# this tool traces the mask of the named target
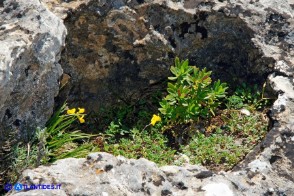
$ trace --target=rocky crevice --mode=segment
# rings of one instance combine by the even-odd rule
[[[291,0],[244,1],[188,0],[177,1],[151,0],[113,0],[109,1],[101,0],[60,1],[48,0],[41,1],[31,0],[24,3],[19,0],[0,1],[0,48],[0,91],[1,149],[5,152],[8,135],[26,137],[31,129],[37,125],[43,126],[53,111],[54,97],[58,94],[59,77],[62,73],[59,62],[63,68],[65,80],[59,81],[66,85],[62,96],[67,96],[73,105],[84,103],[86,108],[96,110],[103,104],[117,102],[117,94],[126,97],[135,94],[147,86],[157,83],[167,76],[174,57],[189,58],[192,64],[205,67],[213,71],[215,77],[236,85],[244,81],[248,83],[261,83],[266,79],[274,94],[278,97],[271,109],[272,126],[265,139],[233,171],[214,174],[201,167],[188,165],[182,167],[170,166],[166,168],[159,168],[154,164],[146,160],[129,160],[104,153],[97,153],[86,159],[63,159],[50,166],[44,166],[31,170],[26,170],[19,181],[30,184],[29,178],[36,184],[43,182],[52,183],[61,183],[63,189],[50,192],[54,195],[78,194],[95,195],[119,195],[123,193],[127,195],[204,195],[213,190],[223,191],[228,195],[293,195],[294,179],[293,173],[294,117],[294,92],[293,88],[294,46],[294,9]],[[11,195],[47,194],[39,190],[31,190],[26,192],[12,192]],[[65,25],[68,31],[65,49],[61,52],[66,32]],[[16,133],[7,131],[6,127],[14,129]],[[102,187],[99,190],[90,187]],[[89,187],[90,182],[96,186]],[[64,20],[64,24],[57,16]],[[85,194],[85,187],[89,188]]]

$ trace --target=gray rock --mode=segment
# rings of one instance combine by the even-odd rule
[[[234,194],[226,184],[222,183],[213,183],[205,185],[202,189],[206,191],[205,195],[208,196],[224,195],[227,196],[234,196]]]
[[[66,29],[62,21],[51,12],[38,0],[30,0],[26,1],[18,0],[5,0],[0,11],[0,154],[1,158],[0,165],[1,170],[7,168],[2,162],[3,153],[9,151],[15,140],[19,140],[28,142],[32,137],[37,126],[43,126],[52,114],[54,105],[54,99],[57,95],[59,90],[59,78],[62,73],[62,69],[59,63],[61,50],[64,45],[66,33]]]
[[[59,160],[50,166],[41,166],[35,169],[27,169],[23,173],[18,182],[29,187],[33,184],[38,186],[39,184],[51,186],[53,184],[56,189],[46,190],[26,190],[18,191],[12,190],[8,195],[84,195],[173,195],[177,196],[188,195],[214,195],[218,196],[229,195],[262,195],[268,193],[277,194],[282,191],[287,195],[291,195],[294,190],[294,182],[280,177],[274,172],[264,172],[264,170],[257,170],[251,171],[246,169],[236,172],[221,172],[218,174],[214,174],[199,166],[187,164],[183,166],[164,166],[159,168],[156,164],[145,159],[134,160],[125,158],[120,156],[116,157],[107,153],[92,153],[86,158],[75,159],[71,158]],[[262,165],[261,162],[255,165]]]
[[[41,166],[37,169],[24,171],[22,179],[18,182],[29,185],[34,184],[61,184],[60,194],[81,195],[168,195],[189,195],[202,194],[202,190],[198,189],[201,184],[208,184],[209,180],[204,179],[205,183],[195,177],[201,171],[200,167],[186,165],[186,167],[169,166],[179,169],[176,174],[172,174],[164,169],[158,168],[154,163],[144,159],[135,160],[131,159],[126,159],[122,157],[115,157],[106,153],[92,153],[85,159],[75,159],[71,158],[58,161],[50,167],[46,166]],[[7,195],[26,195],[31,192],[33,195],[36,190],[28,190],[25,192],[12,192]],[[206,187],[208,192],[211,191],[209,185]],[[39,190],[39,193],[42,194],[43,190]]]
[[[258,159],[255,160],[248,164],[248,166],[252,172],[265,172],[265,171],[270,169],[271,167],[271,165],[267,162],[263,162]]]
[[[183,58],[188,58],[193,65],[206,67],[214,72],[213,78],[219,78],[233,86],[245,82],[252,84],[261,84],[267,79],[268,86],[278,98],[269,113],[273,121],[273,125],[263,142],[259,145],[236,167],[234,171],[252,170],[250,176],[257,173],[262,180],[265,174],[270,177],[284,176],[292,182],[294,178],[293,173],[294,158],[292,141],[294,125],[293,78],[294,62],[293,37],[294,19],[293,2],[282,0],[255,1],[235,0],[221,2],[216,0],[202,1],[185,0],[181,1],[170,1],[166,0],[148,1],[97,1],[89,0],[82,2],[83,6],[73,7],[65,20],[65,24],[70,31],[68,37],[69,43],[62,59],[65,72],[73,76],[71,83],[72,87],[67,92],[70,101],[78,105],[80,101],[87,103],[86,107],[96,110],[100,107],[118,101],[119,97],[123,97],[124,101],[131,101],[143,89],[149,87],[166,77],[174,55]],[[262,163],[266,163],[267,169],[263,169]],[[58,9],[52,8],[54,12],[58,13]],[[267,192],[262,187],[259,191]],[[249,186],[241,185],[245,189]],[[248,193],[255,195],[254,191]],[[74,99],[79,96],[79,100]]]
[[[0,64],[0,95],[0,108],[1,132],[10,128],[24,131],[24,129],[35,128],[44,124],[52,114],[54,102],[54,98],[58,93],[59,87],[58,80],[62,73],[62,68],[58,62],[60,58],[60,54],[66,34],[66,30],[62,21],[49,11],[37,0],[23,1],[9,1],[5,1],[3,10],[0,14],[1,33],[0,34],[0,55],[1,59]]]

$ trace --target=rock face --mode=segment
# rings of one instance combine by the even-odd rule
[[[92,153],[85,159],[77,159],[71,158],[58,161],[51,166],[42,166],[33,170],[27,170],[23,172],[23,177],[19,182],[28,187],[26,191],[18,192],[14,191],[7,195],[21,196],[46,195],[91,195],[112,196],[116,195],[139,196],[143,195],[166,196],[170,195],[179,196],[205,196],[222,196],[245,195],[293,195],[294,191],[294,182],[287,179],[276,176],[272,171],[270,165],[257,161],[250,163],[246,170],[230,173],[215,174],[202,167],[188,164],[182,167],[174,166],[164,166],[159,168],[154,163],[142,158],[138,160],[126,159],[120,156],[115,157],[107,153]],[[46,190],[28,189],[32,184],[37,185],[41,184],[50,186],[53,184],[55,189]]]
[[[64,44],[66,33],[66,29],[62,21],[51,12],[41,3],[37,0],[30,0],[26,1],[18,0],[8,0],[0,3],[0,154],[1,158],[0,163],[1,170],[5,168],[2,164],[2,157],[4,157],[2,153],[9,150],[12,140],[18,140],[29,141],[32,136],[32,132],[39,126],[43,126],[51,115],[53,111],[54,103],[54,97],[57,96],[59,89],[59,78],[62,73],[62,69],[59,63],[61,49]]]
[[[62,21],[47,9],[38,0],[25,1],[18,1],[5,1],[0,14],[1,33],[0,34],[0,58],[1,56],[0,66],[1,70],[0,75],[0,107],[1,131],[7,127],[12,127],[19,130],[26,128],[44,124],[48,118],[52,113],[54,102],[54,97],[58,94],[59,88],[59,78],[62,73],[62,69],[59,63],[61,49],[64,44],[66,34],[66,30]]]
[[[97,111],[102,105],[112,104],[120,100],[129,100],[136,97],[137,93],[165,79],[169,74],[169,68],[173,63],[174,56],[178,56],[183,59],[188,58],[191,64],[208,68],[213,71],[213,76],[234,85],[245,81],[251,83],[259,83],[265,80],[268,74],[272,72],[275,61],[273,57],[272,51],[261,45],[276,44],[279,39],[284,39],[282,48],[274,46],[279,54],[284,49],[290,50],[291,46],[291,28],[286,25],[287,19],[291,18],[291,9],[289,5],[283,8],[285,13],[280,16],[275,10],[271,10],[261,2],[250,3],[233,3],[213,1],[146,1],[124,0],[100,1],[88,0],[77,8],[68,10],[65,19],[65,24],[69,31],[66,47],[63,54],[61,63],[65,72],[72,77],[71,84],[68,89],[69,101]],[[64,16],[61,11],[61,14],[55,6],[53,10]]]

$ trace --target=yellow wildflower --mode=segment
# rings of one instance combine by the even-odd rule
[[[80,123],[85,123],[85,121],[84,116],[86,115],[82,115],[81,117],[78,117]]]
[[[83,108],[78,108],[78,112],[76,113],[81,114],[85,113],[85,109]]]
[[[151,125],[153,125],[153,127],[156,123],[161,121],[161,117],[157,115],[154,114],[151,120]]]
[[[76,110],[75,108],[71,109],[68,109],[67,112],[68,115],[75,114]]]

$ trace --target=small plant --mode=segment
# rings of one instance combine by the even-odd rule
[[[143,157],[151,161],[153,161],[161,165],[170,164],[173,162],[173,158],[175,154],[175,150],[172,149],[166,145],[167,139],[160,133],[156,130],[151,130],[151,132],[147,131],[148,130],[140,131],[134,127],[130,132],[130,138],[123,138],[116,144],[110,144],[104,143],[104,147],[103,150],[107,152],[111,153],[115,155],[120,155],[124,156],[128,158],[135,158],[133,159],[143,158]]]
[[[85,123],[84,114],[85,110],[82,108],[74,109],[67,109],[67,105],[65,103],[53,116],[47,123],[45,128],[42,129],[37,127],[35,136],[30,143],[26,144],[19,144],[16,146],[14,148],[15,159],[11,167],[10,177],[12,181],[16,180],[23,170],[29,167],[36,167],[42,164],[45,164],[49,162],[53,162],[59,159],[71,157],[84,157],[89,153],[93,151],[98,151],[99,149],[89,141],[94,135],[83,133],[79,131],[70,130],[77,119],[81,123]]]
[[[251,88],[247,85],[244,83],[239,87],[237,88],[233,95],[229,96],[227,100],[227,107],[230,108],[238,109],[245,108],[252,110],[256,110],[264,108],[268,105],[270,101],[268,98],[264,98],[264,93],[265,83],[263,86],[262,91],[259,90],[257,85],[255,85]]]
[[[67,109],[67,105],[65,103],[47,123],[45,131],[46,138],[46,142],[45,146],[48,153],[49,161],[52,162],[59,159],[71,157],[85,157],[88,153],[99,150],[89,141],[95,135],[83,133],[78,130],[69,130],[77,119],[81,123],[85,123],[84,114],[85,110],[84,108],[72,109]]]
[[[258,112],[256,111],[252,113],[248,116],[241,113],[240,111],[236,110],[227,110],[223,112],[222,117],[226,125],[225,128],[228,132],[229,134],[233,136],[237,139],[240,140],[243,146],[249,148],[253,148],[251,147],[255,145],[266,135],[268,128],[268,120],[263,113]]]
[[[174,123],[186,123],[190,121],[197,121],[201,118],[206,118],[210,116],[210,114],[214,115],[214,110],[221,104],[220,99],[225,97],[227,87],[225,83],[221,83],[219,80],[213,83],[210,77],[212,71],[207,71],[205,68],[201,70],[194,66],[189,66],[188,61],[189,60],[181,61],[177,57],[175,60],[175,66],[171,66],[171,71],[174,76],[167,78],[172,82],[169,82],[167,90],[168,94],[160,103],[161,108],[158,109],[168,121]]]
[[[256,86],[250,88],[244,84],[235,91],[230,97],[225,93],[228,88],[226,84],[219,81],[212,82],[211,71],[193,66],[189,66],[188,60],[181,61],[176,57],[174,66],[170,67],[173,77],[169,77],[166,96],[162,98],[162,90],[155,89],[145,89],[143,93],[130,101],[126,101],[110,109],[104,109],[99,113],[93,113],[87,116],[87,123],[85,119],[85,110],[81,108],[68,108],[65,103],[47,123],[45,128],[37,128],[36,136],[30,143],[16,146],[14,153],[17,158],[12,166],[15,180],[22,170],[28,167],[33,167],[67,157],[85,157],[89,152],[103,151],[129,158],[146,158],[160,165],[175,164],[175,153],[182,153],[188,156],[191,164],[202,164],[214,170],[224,169],[229,170],[242,159],[266,134],[268,122],[262,110],[268,103],[268,99],[263,98],[264,88],[260,92]],[[86,128],[92,131],[99,130],[99,135],[88,134],[75,129],[78,124],[81,129]],[[94,121],[89,123],[89,116]],[[244,113],[245,109],[249,113]],[[161,114],[156,114],[158,110]]]
[[[265,107],[257,98],[257,94],[252,95],[249,90],[240,92],[240,89],[226,100],[231,104],[226,106],[229,108],[220,110],[217,115],[211,119],[209,124],[205,126],[204,132],[200,133],[199,130],[192,138],[186,146],[181,146],[182,151],[189,156],[192,163],[201,163],[212,169],[218,168],[227,170],[232,168],[236,164],[266,135],[268,128],[268,119],[263,111],[258,111],[256,106],[263,106],[261,109]],[[242,112],[241,108],[246,108],[250,109],[249,114]]]
[[[122,126],[120,122],[117,124],[116,124],[112,121],[109,126],[105,132],[105,134],[104,134],[108,142],[113,144],[119,141],[119,139],[125,135],[129,134],[129,131],[122,128],[121,128]]]
[[[217,129],[216,133],[209,136],[204,136],[206,135],[200,133],[194,136],[187,146],[182,146],[183,153],[189,156],[191,164],[201,164],[209,166],[212,169],[218,168],[227,169],[233,166],[244,157],[245,153],[247,153],[248,149],[243,148],[243,146],[235,144],[234,137],[225,134],[221,129]]]
[[[10,170],[8,174],[10,179],[9,178],[10,182],[15,182],[21,174],[22,171],[27,168],[31,167],[35,167],[36,165],[37,160],[38,156],[38,149],[36,145],[31,145],[31,143],[30,143],[26,145],[22,143],[18,143],[13,149],[13,155],[14,159],[11,165],[10,166]]]

